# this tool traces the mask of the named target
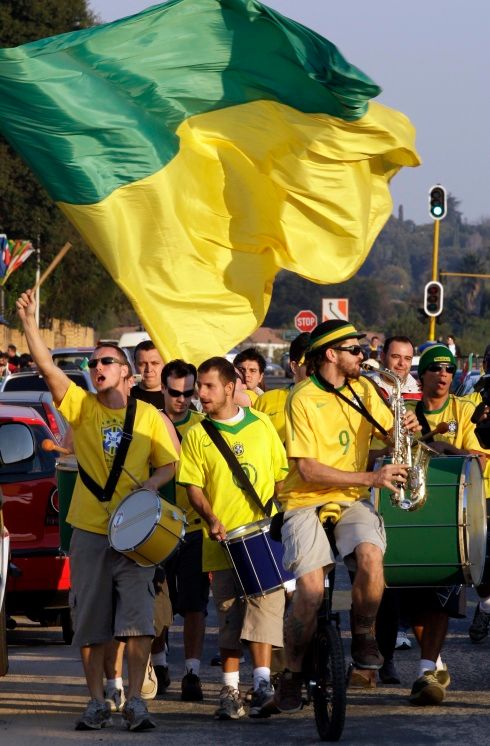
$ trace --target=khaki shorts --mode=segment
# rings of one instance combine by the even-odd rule
[[[262,596],[245,600],[241,599],[239,587],[232,570],[219,570],[212,573],[211,587],[217,610],[219,629],[218,637],[219,647],[234,650],[241,650],[241,640],[252,642],[267,643],[277,647],[283,647],[283,625],[285,602],[285,591],[281,589]]]
[[[172,607],[167,580],[165,576],[166,572],[161,566],[157,566],[154,573],[153,584],[155,592],[154,615],[155,636],[160,637],[166,629],[170,628],[173,622],[173,616]]]
[[[71,580],[70,602],[74,626],[73,644],[81,647],[104,643],[114,638],[124,638],[138,636],[154,636],[154,627],[153,620],[155,591],[153,585],[154,567],[144,568],[110,547],[107,536],[74,528],[70,545],[70,558]]]
[[[318,518],[316,507],[287,511],[282,529],[282,541],[284,548],[283,564],[285,569],[293,573],[296,579],[312,571],[335,563],[335,556],[325,531]],[[386,538],[382,519],[369,501],[358,501],[342,509],[342,514],[334,529],[334,535],[338,553],[350,570],[356,570],[354,551],[360,543],[371,543],[380,548],[384,555],[386,547]]]

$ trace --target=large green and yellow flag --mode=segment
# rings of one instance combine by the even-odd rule
[[[177,355],[198,362],[213,354],[224,353],[256,329],[267,311],[275,275],[282,267],[321,283],[344,281],[359,268],[392,209],[387,182],[402,166],[418,166],[413,127],[404,115],[369,100],[381,91],[368,77],[347,62],[331,42],[253,0],[171,0],[130,18],[0,51],[0,130],[26,161],[128,297],[166,360]]]

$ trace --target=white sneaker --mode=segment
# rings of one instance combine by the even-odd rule
[[[124,690],[123,688],[112,687],[105,689],[104,694],[105,702],[111,711],[112,712],[121,712],[126,700]]]
[[[412,641],[408,638],[407,633],[403,630],[399,629],[397,635],[395,648],[400,650],[404,650],[412,648]]]
[[[149,659],[145,673],[145,677],[141,691],[141,698],[144,700],[151,700],[155,698],[157,693],[158,687],[158,681],[152,664],[150,659]]]

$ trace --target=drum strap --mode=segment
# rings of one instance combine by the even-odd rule
[[[78,470],[82,481],[85,487],[90,490],[99,501],[103,502],[107,502],[111,500],[122,470],[129,446],[132,440],[137,401],[134,397],[129,397],[127,403],[125,419],[122,434],[105,487],[103,488],[87,473],[80,463],[78,465]]]
[[[217,428],[207,419],[203,419],[200,424],[221,453],[241,487],[252,499],[256,505],[264,515],[270,518],[274,502],[274,498],[270,498],[264,507],[256,491],[232,450]]]
[[[367,409],[348,381],[346,379],[346,385],[354,398],[356,403],[347,397],[341,392],[336,389],[333,385],[316,372],[315,377],[325,391],[332,393],[344,401],[350,406],[360,413],[376,430],[386,437],[388,433],[384,427],[375,419]],[[381,399],[382,397],[377,386],[376,387]]]
[[[418,421],[422,428],[421,435],[424,436],[431,432],[431,428],[425,415],[424,410],[424,405],[422,400],[419,400],[416,405],[415,411]],[[432,437],[425,440],[425,442],[433,442],[434,438]]]

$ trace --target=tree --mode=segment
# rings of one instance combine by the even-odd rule
[[[111,310],[127,309],[129,304],[103,267],[95,258],[26,165],[0,135],[0,232],[6,233],[9,238],[27,238],[40,247],[43,268],[47,265],[65,242],[69,239],[73,246],[54,276],[47,280],[42,292],[41,320],[47,322],[46,309],[49,309],[49,316],[57,316],[88,325],[100,325]],[[0,47],[14,46],[46,37],[91,26],[98,20],[90,10],[85,0],[0,0]],[[6,316],[13,320],[15,299],[20,291],[33,284],[35,271],[35,259],[31,256],[22,268],[12,275],[7,284],[5,298]]]

